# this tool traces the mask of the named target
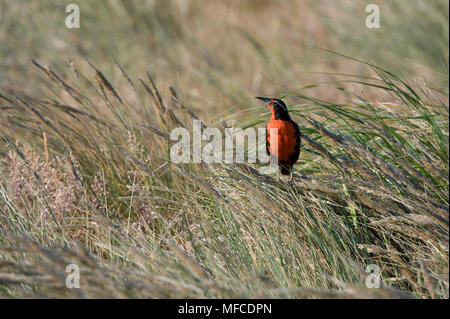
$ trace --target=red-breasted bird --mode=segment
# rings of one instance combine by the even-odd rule
[[[271,112],[271,118],[266,128],[266,150],[268,155],[277,157],[280,171],[283,175],[290,175],[292,179],[292,167],[299,158],[301,143],[301,133],[297,124],[291,119],[285,103],[279,99],[273,98],[255,97],[268,104]],[[273,137],[271,140],[270,131],[271,127],[278,129],[278,142]]]

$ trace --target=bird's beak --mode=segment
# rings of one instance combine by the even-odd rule
[[[272,100],[270,98],[258,97],[256,97],[256,98],[261,100],[268,104],[272,103],[270,101]]]

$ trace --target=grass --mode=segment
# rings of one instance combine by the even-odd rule
[[[36,55],[23,53],[17,46],[18,64],[5,69],[10,82],[2,84],[0,91],[0,289],[1,297],[232,298],[448,298],[448,202],[449,150],[448,89],[448,70],[437,70],[440,61],[448,61],[448,52],[439,48],[446,39],[431,38],[426,52],[413,45],[403,52],[431,70],[423,81],[419,69],[409,63],[398,64],[379,54],[374,56],[376,62],[354,54],[315,49],[323,58],[316,58],[308,48],[301,63],[291,62],[308,44],[291,41],[292,51],[262,46],[258,37],[264,36],[246,19],[237,33],[247,39],[238,55],[222,30],[216,37],[225,41],[224,53],[202,44],[211,35],[205,30],[182,31],[193,25],[187,8],[184,20],[179,17],[184,8],[162,8],[160,3],[142,13],[119,1],[91,7],[92,15],[102,20],[108,13],[123,16],[123,28],[132,27],[134,36],[143,41],[151,31],[152,52],[162,63],[151,62],[151,67],[141,67],[142,58],[133,66],[124,43],[116,44],[100,36],[93,54],[79,53],[71,55],[67,65],[41,48]],[[193,119],[200,118],[207,127],[263,127],[269,115],[249,94],[263,89],[284,98],[303,133],[303,145],[292,182],[258,172],[259,164],[177,164],[170,161],[168,133],[175,127],[191,128]],[[76,262],[81,272],[81,289],[66,289],[66,265]],[[366,288],[366,267],[372,263],[380,267],[382,283],[379,289]],[[307,79],[297,80],[304,64],[321,65]],[[257,11],[251,3],[242,2],[239,15]],[[269,81],[245,76],[263,68]],[[421,9],[437,16],[439,1]],[[83,33],[90,37],[91,16],[87,16]],[[28,34],[37,43],[52,43],[49,39],[39,42],[41,35]],[[199,6],[198,17],[203,15],[212,8]],[[121,27],[103,25],[105,34]],[[409,44],[420,34],[412,27]],[[34,59],[21,65],[20,55]],[[13,37],[2,50],[12,50]],[[388,13],[385,21],[394,21],[395,15]],[[137,52],[144,47],[140,44],[130,49]],[[216,10],[220,18],[229,11]],[[368,46],[373,48],[380,41],[376,39]],[[277,42],[275,33],[266,36]],[[403,51],[393,46],[398,57]],[[316,6],[306,2],[313,13]],[[440,30],[437,21],[431,30]],[[279,10],[280,18],[289,13]],[[183,59],[191,61],[185,69]],[[88,43],[77,39],[81,47]],[[52,33],[67,32],[56,28]],[[43,61],[54,60],[48,67]],[[166,82],[175,83],[169,90]]]

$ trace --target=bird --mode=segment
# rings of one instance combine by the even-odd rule
[[[271,113],[271,117],[266,128],[266,151],[268,156],[277,158],[281,174],[286,175],[290,175],[291,180],[293,176],[292,170],[300,155],[301,139],[301,132],[297,123],[292,120],[290,116],[285,103],[280,99],[274,98],[256,97],[256,98],[265,102],[269,106]],[[273,136],[271,139],[270,130],[274,128],[278,129],[278,138],[277,142]]]

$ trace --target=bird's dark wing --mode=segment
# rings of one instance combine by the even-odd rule
[[[268,130],[268,127],[266,127],[266,152],[269,157],[270,155],[270,134]]]
[[[301,132],[296,122],[295,122],[291,120],[293,125],[294,125],[295,131],[295,135],[296,140],[295,151],[290,157],[290,162],[293,164],[298,160],[300,152],[301,144]]]

